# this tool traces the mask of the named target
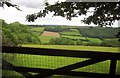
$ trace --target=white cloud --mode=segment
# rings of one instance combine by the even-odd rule
[[[43,5],[45,1],[45,0],[12,0],[12,2],[17,4],[20,5],[28,7],[37,8],[39,8],[39,10],[42,6],[43,8]],[[58,0],[47,0],[50,4],[53,4],[58,1]],[[61,1],[64,2],[66,0],[59,0],[61,2]]]
[[[56,25],[54,24],[61,25],[74,25],[81,26],[85,26],[87,25],[80,22],[82,21],[79,21],[85,17],[81,17],[83,16],[77,18],[73,18],[73,20],[71,21],[67,20],[64,18],[59,16],[55,17],[54,16],[53,18],[51,14],[48,15],[44,18],[39,18],[34,22],[27,22],[25,17],[29,14],[36,13],[40,11],[40,8],[41,10],[43,6],[42,5],[44,1],[45,0],[12,0],[13,2],[18,4],[20,7],[21,10],[22,8],[22,11],[18,11],[18,10],[12,7],[8,8],[6,5],[4,9],[2,8],[0,8],[0,18],[4,19],[7,23],[11,23],[17,21],[18,21],[23,24],[50,24],[54,25],[52,24]],[[116,26],[116,27],[118,26],[118,22],[117,22],[112,26]],[[56,1],[58,0],[49,0],[47,1],[51,1],[51,3]],[[91,24],[92,26],[95,24]],[[89,13],[88,15],[90,15]],[[41,5],[38,5],[39,4]]]

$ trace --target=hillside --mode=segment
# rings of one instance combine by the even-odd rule
[[[39,37],[42,43],[42,44],[55,45],[78,45],[93,46],[111,46],[115,47],[119,46],[118,43],[118,37],[117,39],[118,29],[120,28],[105,27],[107,28],[103,27],[105,28],[101,27],[103,28],[99,27],[90,27],[84,26],[86,27],[80,26],[82,27],[78,26],[34,26],[36,27],[32,26],[32,28],[30,25],[31,31],[32,29],[34,33],[36,30],[33,29],[37,29],[37,31],[38,32],[38,33],[36,33]],[[57,34],[59,34],[59,36],[55,37],[54,35]],[[47,32],[49,33],[44,33]],[[38,31],[40,31],[39,33]],[[51,33],[52,35],[50,35]],[[41,36],[40,34],[41,33]]]
[[[104,28],[100,28],[95,27],[91,28],[78,28],[79,32],[83,35],[82,36],[96,38],[116,38],[116,37],[118,33],[118,28],[110,28],[112,27]]]

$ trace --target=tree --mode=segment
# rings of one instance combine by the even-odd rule
[[[110,39],[108,40],[103,40],[102,42],[102,46],[115,47],[120,47],[120,41],[119,43],[118,39]]]
[[[84,43],[82,41],[78,39],[77,41],[76,39],[76,45],[82,45]]]
[[[1,0],[0,3],[0,7],[3,7],[4,9],[4,5],[7,5],[9,7],[13,7],[20,11],[22,11],[19,7],[19,6],[10,2],[10,0]]]
[[[44,17],[51,12],[53,12],[53,16],[60,16],[64,17],[69,20],[72,20],[73,17],[77,17],[82,15],[86,15],[87,13],[92,12],[88,9],[93,8],[94,8],[93,15],[91,15],[86,18],[83,18],[85,19],[81,21],[87,24],[95,23],[93,24],[103,26],[111,25],[110,26],[117,20],[120,20],[120,2],[111,2],[113,3],[109,2],[58,2],[60,1],[56,2],[56,3],[52,5],[47,2],[45,2],[45,6],[44,10],[41,10],[40,12],[29,15],[26,16],[27,20],[30,22],[34,22],[36,18],[37,19],[39,16],[40,18]]]
[[[39,38],[40,37],[30,31],[29,27],[25,25],[18,23],[20,22],[16,22],[9,24],[8,24],[3,20],[2,35],[2,42],[4,46],[19,46],[19,44],[30,43],[35,43],[40,44],[41,42]]]

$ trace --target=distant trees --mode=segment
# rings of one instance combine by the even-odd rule
[[[28,43],[35,43],[40,44],[41,43],[39,37],[31,32],[28,27],[24,25],[19,23],[20,22],[16,22],[9,24],[7,24],[3,19],[2,21],[3,24],[2,29],[2,41],[3,45],[8,46],[19,46],[19,44]]]
[[[120,44],[118,41],[118,39],[105,39],[101,42],[94,42],[88,41],[90,42],[84,42],[79,39],[77,40],[73,40],[69,38],[52,38],[49,43],[51,45],[77,45],[90,46],[99,46],[112,47],[120,47],[119,43]]]
[[[118,33],[119,28],[99,28],[95,27],[97,28],[78,28],[79,32],[84,36],[86,37],[99,38],[101,39],[106,38],[114,38],[118,37],[116,36]]]
[[[60,26],[46,26],[44,30],[47,31],[60,32],[62,31],[62,27]]]
[[[79,39],[77,40],[76,41],[76,45],[83,45],[83,42]]]
[[[75,45],[75,41],[71,39],[67,38],[52,38],[49,43],[49,44],[60,45]]]
[[[103,40],[101,44],[102,44],[102,46],[115,47],[120,47],[120,41],[119,43],[118,39],[111,39],[113,40],[109,39],[104,39],[106,40]]]

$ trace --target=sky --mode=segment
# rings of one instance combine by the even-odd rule
[[[9,9],[6,5],[4,8],[0,7],[0,19],[3,19],[8,23],[16,22],[17,21],[23,24],[28,24],[43,25],[68,25],[72,26],[70,25],[77,26],[88,26],[88,25],[81,22],[82,19],[84,19],[84,16],[76,17],[74,18],[70,21],[65,18],[58,16],[56,16],[52,17],[52,14],[47,15],[45,18],[39,18],[36,20],[34,21],[36,22],[27,22],[25,17],[30,14],[35,13],[37,13],[44,8],[44,2],[45,0],[11,0],[12,3],[19,5],[19,8],[23,11],[20,11],[12,7],[9,7]],[[49,2],[52,4],[54,4],[57,0],[46,0]],[[111,27],[118,27],[118,22],[115,22],[113,26]],[[89,26],[97,26],[93,24],[92,24]],[[87,14],[88,16],[92,14],[90,13]],[[58,0],[60,1],[66,1],[64,0]],[[87,17],[86,15],[85,17]]]

